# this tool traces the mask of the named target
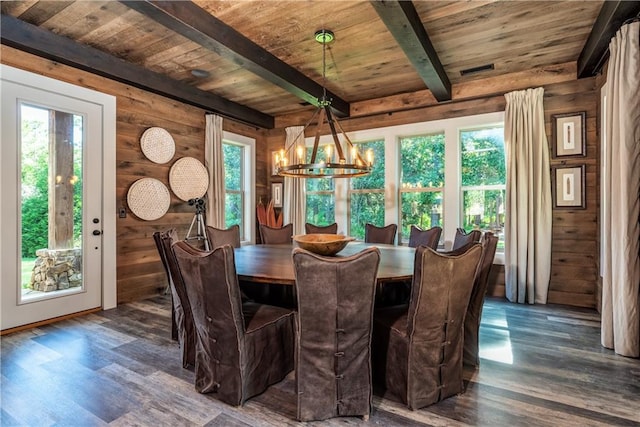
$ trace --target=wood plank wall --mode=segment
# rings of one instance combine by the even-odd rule
[[[551,139],[551,115],[585,110],[587,119],[587,157],[565,160],[567,165],[585,164],[587,172],[587,208],[583,210],[554,210],[552,265],[549,302],[595,308],[597,291],[599,174],[597,112],[599,93],[595,78],[578,80],[559,77],[563,73],[517,73],[505,79],[491,78],[491,89],[487,89],[488,79],[469,82],[454,88],[457,98],[446,104],[430,105],[429,97],[416,96],[417,101],[426,104],[409,110],[385,112],[380,100],[374,104],[361,103],[353,107],[361,115],[340,122],[347,131],[411,123],[505,110],[504,92],[538,86],[545,87],[545,118],[549,143]],[[2,45],[0,53],[2,63],[108,93],[117,97],[117,189],[118,205],[126,206],[126,191],[135,180],[144,176],[156,177],[167,184],[170,164],[182,156],[193,156],[202,161],[204,154],[204,111],[178,102],[22,52]],[[118,302],[137,300],[161,292],[167,283],[151,237],[154,231],[174,226],[184,235],[193,217],[193,209],[173,196],[168,214],[156,221],[145,222],[137,219],[129,211],[127,218],[117,221],[118,245]],[[284,127],[305,122],[297,117],[277,119],[278,128],[269,131],[261,130],[228,120],[224,120],[226,130],[257,138],[256,175],[257,179],[256,200],[269,198],[272,178],[269,172],[271,151],[281,148],[284,142]],[[150,126],[162,126],[171,132],[176,142],[176,155],[169,165],[156,165],[146,159],[139,149],[139,137]],[[496,265],[492,271],[489,294],[504,296],[504,268]],[[388,105],[407,104],[406,95],[388,98]],[[561,164],[562,160],[552,159],[551,165]]]
[[[559,73],[550,75],[547,83],[539,77],[531,77],[537,73],[518,73],[518,78],[506,78],[502,81],[497,78],[479,80],[465,83],[463,87],[454,87],[454,93],[464,93],[459,100],[440,105],[431,105],[411,110],[357,117],[340,121],[346,132],[376,127],[389,126],[501,111],[506,107],[503,92],[541,86],[545,88],[544,104],[546,129],[551,157],[551,115],[586,111],[586,122],[587,154],[585,158],[557,159],[551,158],[551,165],[586,165],[586,210],[553,210],[552,266],[548,302],[587,307],[596,307],[598,260],[598,234],[599,174],[597,158],[599,154],[597,110],[599,99],[599,89],[594,78],[578,80],[573,77],[559,81]],[[282,127],[269,132],[266,157],[270,158],[271,151],[280,149],[284,143],[284,127],[292,125],[299,118],[281,118]],[[495,296],[505,296],[504,265],[494,265],[490,278],[489,294]],[[269,177],[270,182],[279,182],[279,177]],[[389,103],[397,101],[396,96]],[[403,102],[410,102],[406,96]],[[496,94],[496,88],[500,90],[500,94]]]
[[[167,282],[152,236],[155,231],[176,227],[180,236],[185,236],[194,214],[194,209],[171,193],[171,205],[166,215],[156,221],[143,221],[134,216],[127,206],[127,190],[138,178],[149,177],[158,179],[169,187],[168,178],[171,165],[179,158],[189,156],[204,162],[204,141],[205,111],[182,103],[42,58],[2,45],[0,52],[1,63],[116,96],[117,113],[116,134],[117,151],[116,155],[117,167],[116,188],[117,206],[127,208],[127,218],[117,219],[117,303],[139,300],[163,292]],[[170,132],[176,144],[176,153],[171,161],[162,165],[153,163],[145,157],[140,148],[139,138],[146,129],[154,126],[162,127]],[[264,146],[264,131],[225,119],[223,126],[225,130],[255,138],[257,147]],[[266,171],[265,151],[258,149],[256,162],[257,188],[257,197],[264,196]]]

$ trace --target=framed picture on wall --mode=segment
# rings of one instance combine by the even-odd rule
[[[552,115],[552,145],[554,157],[579,157],[586,156],[586,112],[578,112],[576,113],[570,113],[566,114]]]
[[[281,208],[283,203],[283,183],[273,183],[272,186],[272,194],[273,206],[276,208]]]
[[[585,174],[586,166],[583,164],[574,166],[556,166],[552,167],[552,187],[553,207],[556,209],[586,209],[585,186]]]

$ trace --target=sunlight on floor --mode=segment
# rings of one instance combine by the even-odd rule
[[[490,330],[491,339],[480,344],[479,354],[480,358],[506,364],[513,364],[513,356],[507,320],[503,310],[499,313],[493,311],[487,320],[482,319],[482,327]]]

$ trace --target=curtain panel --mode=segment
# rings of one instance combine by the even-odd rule
[[[293,223],[293,235],[305,234],[306,210],[306,204],[305,187],[306,179],[302,178],[298,178],[284,177],[283,219],[283,224]],[[297,162],[295,145],[300,145],[304,147],[304,126],[292,126],[285,128],[286,134],[285,150],[289,153],[289,165]]]
[[[208,170],[209,176],[209,185],[207,193],[206,218],[206,224],[213,227],[223,229],[225,228],[225,186],[224,163],[222,143],[223,133],[223,118],[217,115],[207,114],[205,117],[206,121],[205,126],[205,164]]]
[[[505,154],[507,165],[505,234],[505,270],[506,296],[511,302],[526,303],[546,303],[550,278],[551,260],[552,218],[551,207],[551,185],[548,146],[545,130],[543,103],[543,87],[512,92],[505,94],[506,101],[505,122]]]
[[[602,345],[621,355],[633,357],[640,357],[640,255],[640,225],[640,113],[640,21],[622,26],[609,44],[610,55],[607,74],[604,135],[606,143],[602,155],[603,168],[602,189],[605,199],[602,208],[603,233],[602,238],[602,312],[601,333]]]

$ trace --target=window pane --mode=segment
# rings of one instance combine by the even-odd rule
[[[428,135],[403,138],[400,140],[401,148],[401,171],[402,177],[401,182],[403,188],[409,187],[434,187],[439,188],[444,185],[444,149],[445,145],[444,134],[437,134],[433,135]]]
[[[333,193],[329,194],[309,194],[308,192],[306,199],[307,206],[306,207],[306,221],[313,224],[322,226],[331,224],[335,222],[335,206]]]
[[[442,227],[442,192],[401,192],[401,243],[408,242],[409,238],[411,225],[415,225],[423,229],[427,229],[436,226]]]
[[[385,171],[384,140],[377,140],[379,141],[374,141],[359,143],[356,144],[361,155],[364,155],[370,149],[373,151],[374,159],[372,172],[368,175],[361,177],[351,179],[351,189],[383,189],[385,182]]]
[[[504,131],[503,127],[496,127],[494,128],[460,131],[461,147],[461,156],[462,186],[473,186],[484,185],[505,184],[505,176]]]
[[[350,199],[350,224],[349,235],[362,240],[364,239],[364,228],[366,223],[371,223],[377,226],[384,226],[385,215],[384,192],[377,192],[375,193],[352,193]]]
[[[490,231],[499,236],[498,248],[503,252],[504,246],[504,238],[503,234],[505,214],[504,216],[505,190],[467,190],[463,191],[463,226],[465,230],[478,229]]]
[[[241,230],[244,230],[242,218],[243,219],[242,193],[231,193],[227,192],[225,195],[225,224],[227,228],[233,225],[238,224]]]
[[[241,146],[224,143],[223,146],[223,151],[225,170],[225,188],[232,190],[242,190],[242,181],[243,167],[242,169],[243,152],[244,148]]]

